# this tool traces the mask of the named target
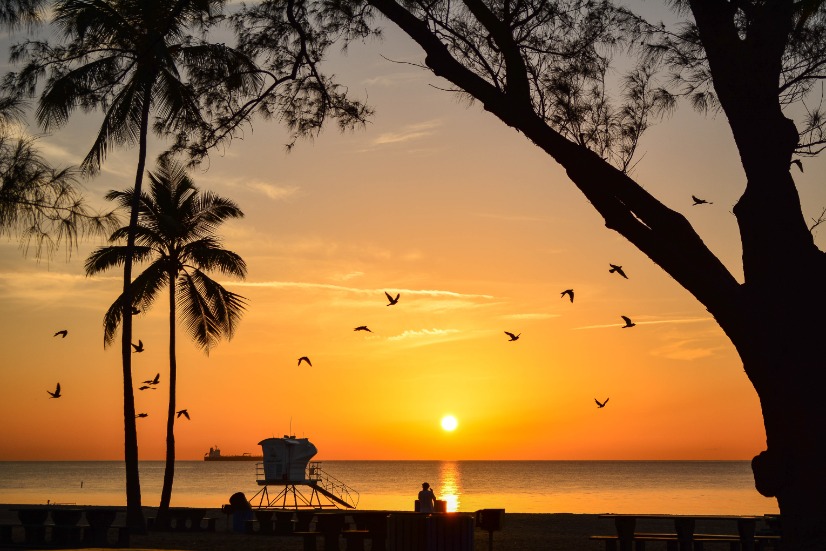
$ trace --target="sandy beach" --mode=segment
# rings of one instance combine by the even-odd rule
[[[493,550],[529,551],[558,550],[577,551],[598,551],[604,548],[602,544],[588,540],[588,536],[594,534],[613,534],[613,526],[611,521],[592,514],[568,514],[562,513],[544,514],[506,513],[504,530],[493,532]],[[142,535],[131,535],[130,549],[149,549],[219,551],[235,551],[241,549],[245,551],[301,551],[304,547],[299,539],[257,535],[238,534],[229,530],[227,516],[218,509],[209,509],[206,516],[216,518],[215,532],[159,532],[151,531]],[[0,505],[0,523],[15,524],[17,520],[16,505]],[[488,550],[489,533],[477,528],[475,532],[475,548],[481,551]],[[153,514],[154,508],[145,508],[147,518]],[[115,524],[123,523],[121,512]]]
[[[505,551],[600,551],[604,549],[604,543],[588,539],[592,535],[611,535],[615,533],[613,522],[596,514],[582,514],[552,513],[542,514],[506,512],[503,530],[493,532],[493,549]],[[301,539],[254,534],[239,534],[231,531],[231,518],[217,508],[207,510],[206,516],[215,519],[215,532],[167,532],[151,531],[141,535],[131,535],[130,549],[214,551],[303,551]],[[699,520],[697,524],[697,531],[711,533],[731,533],[731,525],[718,520]],[[32,506],[0,505],[0,524],[17,524],[16,508]],[[646,531],[673,531],[673,524],[668,520],[645,520]],[[489,547],[489,533],[478,528],[475,531],[475,550],[484,551]],[[124,523],[124,515],[120,507],[115,525]],[[147,507],[144,514],[147,518],[154,515],[154,508]],[[346,548],[342,540],[340,548]],[[322,543],[318,541],[318,548],[322,548]]]

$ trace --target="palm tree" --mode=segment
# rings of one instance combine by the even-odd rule
[[[177,368],[176,355],[176,320],[177,316],[195,343],[207,352],[223,337],[232,338],[244,308],[245,298],[227,290],[207,275],[205,271],[215,271],[242,278],[246,276],[246,266],[239,254],[223,249],[214,231],[227,219],[243,217],[243,213],[234,202],[209,192],[200,192],[181,166],[162,158],[155,173],[150,173],[150,191],[137,196],[138,218],[134,231],[136,246],[113,245],[96,249],[86,261],[86,274],[91,275],[124,264],[131,251],[135,261],[148,261],[150,265],[134,279],[129,293],[121,295],[109,309],[105,318],[105,342],[112,343],[124,310],[134,307],[148,309],[166,285],[169,291],[169,396],[166,443],[166,462],[163,486],[157,520],[160,524],[167,520],[174,475]],[[135,190],[109,192],[107,198],[118,202],[122,208],[129,208],[137,201]],[[123,241],[131,233],[129,226],[115,230],[109,242]]]
[[[46,131],[63,126],[77,107],[84,110],[103,109],[104,117],[96,138],[81,166],[92,175],[99,170],[110,147],[139,144],[133,199],[126,239],[128,250],[133,249],[144,170],[151,113],[157,114],[154,131],[161,136],[175,135],[179,142],[188,131],[200,131],[210,126],[199,106],[199,97],[215,93],[219,87],[229,96],[256,82],[245,58],[223,44],[210,44],[193,38],[191,31],[202,29],[223,8],[224,0],[58,0],[53,7],[53,24],[65,34],[63,46],[30,40],[14,48],[13,61],[27,61],[21,71],[7,75],[3,84],[13,92],[34,94],[39,77],[49,75],[38,103],[37,119]],[[123,372],[127,524],[134,531],[146,530],[141,505],[137,440],[131,366],[132,321],[129,310],[124,310],[121,349]],[[133,254],[126,254],[123,261],[123,308],[129,308],[131,287]],[[227,75],[215,82],[216,75]]]

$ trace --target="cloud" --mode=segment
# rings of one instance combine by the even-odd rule
[[[716,351],[720,350],[723,347],[717,346],[702,346],[699,339],[683,339],[676,342],[669,343],[656,349],[651,350],[651,355],[674,360],[678,360],[689,361],[714,355]]]
[[[459,333],[460,331],[456,329],[435,329],[407,330],[398,335],[387,337],[387,341],[398,341],[410,339],[423,338],[444,337],[450,335]]]
[[[539,320],[550,319],[560,317],[560,314],[544,313],[524,313],[520,314],[510,314],[501,316],[503,319],[520,320]]]
[[[435,129],[442,125],[441,121],[437,120],[433,120],[415,124],[404,126],[399,132],[389,132],[381,134],[373,141],[374,145],[382,145],[407,142],[420,139],[432,135]]]
[[[714,321],[710,316],[705,318],[670,319],[660,320],[638,321],[634,318],[631,319],[637,326],[646,325],[680,324]],[[590,329],[613,328],[624,325],[622,321],[617,321],[616,323],[595,325],[584,326],[572,328],[576,330]]]
[[[386,291],[392,294],[399,293],[403,296],[409,295],[435,297],[485,299],[489,300],[495,298],[491,295],[477,294],[466,294],[443,290],[392,289],[388,288],[376,289],[366,289],[333,284],[305,282],[281,281],[267,281],[259,282],[244,281],[227,283],[239,287],[251,287],[281,289],[293,289],[324,290],[369,295],[382,294]]]
[[[244,186],[254,191],[261,193],[271,199],[276,201],[285,199],[297,194],[299,192],[300,188],[296,186],[283,186],[262,182],[248,182],[244,184]]]
[[[364,276],[364,272],[358,271],[354,271],[339,275],[333,277],[333,279],[341,281],[347,281]]]
[[[39,304],[61,304],[61,306],[74,305],[84,308],[99,308],[97,293],[104,297],[112,295],[113,291],[122,280],[119,276],[96,276],[92,278],[83,275],[55,272],[2,272],[0,276],[0,296],[4,296],[6,301],[12,300],[16,301]],[[83,293],[78,291],[82,288]]]
[[[368,78],[363,81],[367,87],[385,87],[406,86],[415,81],[425,81],[428,76],[426,72],[420,71],[414,72],[404,72],[380,75],[375,77]]]

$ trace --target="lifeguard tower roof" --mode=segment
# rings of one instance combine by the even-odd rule
[[[316,455],[318,450],[307,438],[297,438],[286,435],[282,438],[268,438],[259,442],[263,451],[263,459],[264,481],[258,483],[307,483],[307,467],[310,459]]]

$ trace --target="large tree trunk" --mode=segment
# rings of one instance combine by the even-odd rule
[[[169,392],[166,440],[166,459],[161,497],[157,517],[159,523],[167,523],[173,483],[175,466],[175,448],[174,427],[176,411],[176,393],[177,377],[176,354],[176,299],[175,292],[176,274],[170,272],[169,277]]]
[[[764,496],[777,498],[780,510],[784,550],[826,550],[826,440],[824,436],[826,413],[818,402],[823,387],[805,374],[823,370],[822,347],[811,345],[809,349],[811,360],[805,364],[795,363],[792,359],[756,362],[746,366],[750,372],[783,372],[786,376],[774,377],[774,383],[759,391],[767,439],[767,450],[756,456],[752,462],[756,488]],[[781,343],[785,333],[781,331],[773,337]],[[804,355],[803,351],[796,350],[794,356]]]

